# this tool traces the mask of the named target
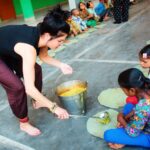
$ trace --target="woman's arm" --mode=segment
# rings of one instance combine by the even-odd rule
[[[35,70],[34,68],[36,60],[36,51],[33,46],[32,46],[28,44],[22,43],[20,43],[15,46],[15,52],[19,54],[22,57],[23,61],[23,72],[25,88],[27,93],[28,94],[34,99],[40,102],[45,103],[45,105],[50,106],[48,107],[52,107],[52,103],[37,90],[34,84],[35,80]]]
[[[35,68],[34,70],[36,59],[36,51],[34,47],[28,44],[23,43],[19,43],[15,45],[15,52],[21,56],[23,60],[23,74],[25,87],[26,93],[34,99],[40,104],[44,107],[46,107],[50,109],[54,107],[54,103],[41,94],[35,86],[34,81],[35,83]],[[60,119],[68,118],[68,114],[65,110],[60,108],[61,107],[57,107],[54,113],[56,113]]]
[[[73,70],[72,67],[64,63],[60,62],[60,61],[53,58],[48,55],[48,48],[46,47],[44,48],[43,48],[40,50],[39,57],[43,62],[56,67],[60,69],[61,69],[61,71],[65,74],[72,74]]]

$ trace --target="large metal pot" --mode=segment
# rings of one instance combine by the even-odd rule
[[[85,103],[87,91],[87,83],[86,81],[75,80],[71,81],[65,82],[59,85],[56,89],[56,93],[58,96],[65,109],[71,114],[76,115],[83,115],[85,112]],[[62,92],[63,93],[67,91],[71,90],[71,88],[75,88],[76,86],[80,87],[85,88],[85,90],[79,93],[75,94],[71,96],[62,96]]]

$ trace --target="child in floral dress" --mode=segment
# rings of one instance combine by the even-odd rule
[[[118,116],[118,121],[120,125],[118,128],[105,131],[104,136],[104,138],[110,147],[114,149],[118,149],[123,147],[126,145],[136,146],[140,146],[150,148],[150,79],[146,78],[143,74],[142,72],[135,68],[131,68],[122,72],[119,76],[118,81],[119,84],[122,89],[127,96],[135,96],[137,97],[139,101],[135,106],[133,109],[129,114],[125,115],[123,113],[119,113]]]

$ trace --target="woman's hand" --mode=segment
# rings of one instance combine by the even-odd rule
[[[68,112],[64,109],[60,107],[58,107],[56,108],[54,113],[56,114],[59,119],[63,120],[64,119],[68,119],[69,117],[69,116]]]
[[[73,72],[73,71],[72,67],[67,64],[63,63],[61,63],[60,68],[63,74],[72,74]]]

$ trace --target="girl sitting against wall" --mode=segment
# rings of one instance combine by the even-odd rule
[[[80,16],[85,22],[86,20],[86,24],[88,27],[92,27],[96,26],[96,22],[93,18],[93,15],[88,13],[90,12],[87,11],[87,9],[86,4],[82,2],[79,3],[79,8]]]

